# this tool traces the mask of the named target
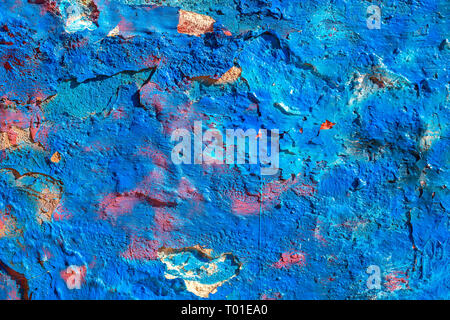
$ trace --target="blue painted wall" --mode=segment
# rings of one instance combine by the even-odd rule
[[[203,1],[7,0],[0,3],[0,299],[449,299],[449,104],[449,5],[447,1],[315,1],[219,0]],[[275,176],[263,176],[255,165],[173,165],[171,133],[178,128],[192,129],[194,121],[202,121],[204,128],[278,129],[280,133],[280,171]],[[381,8],[381,29],[368,29],[369,5]],[[379,279],[365,271],[372,265],[380,270]],[[367,285],[369,279],[381,280],[379,289]],[[237,72],[226,81],[220,81],[231,69]]]

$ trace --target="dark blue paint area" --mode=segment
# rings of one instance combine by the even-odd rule
[[[0,299],[449,299],[449,106],[449,7],[447,1],[395,1],[385,2],[229,0],[198,1],[78,0],[37,1],[7,0],[0,7]],[[225,134],[226,129],[254,129],[261,145],[260,129],[280,130],[279,172],[270,176],[261,175],[260,164],[175,164],[170,155],[177,142],[170,138],[178,128],[193,132],[196,121],[201,121],[203,132],[214,128]],[[381,11],[381,29],[367,28],[368,6],[377,4]],[[379,274],[368,272],[370,266],[378,268]],[[370,284],[379,279],[379,288]]]

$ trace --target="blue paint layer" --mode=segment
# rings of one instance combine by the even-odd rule
[[[385,2],[228,0],[200,1],[83,1],[73,0],[41,1],[5,0],[0,7],[0,299],[449,299],[449,107],[449,7],[447,1],[395,1]],[[192,129],[195,121],[202,121],[204,128],[280,129],[280,171],[275,176],[261,176],[259,168],[251,165],[174,165],[171,160],[171,133],[178,128]],[[366,8],[377,4],[381,9],[381,29],[368,29]],[[379,266],[381,288],[374,289],[367,286],[368,266]]]

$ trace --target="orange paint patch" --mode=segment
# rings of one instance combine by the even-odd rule
[[[18,229],[17,224],[17,220],[11,213],[11,207],[7,207],[5,211],[0,211],[0,238],[7,238],[16,236],[21,234],[22,231]]]
[[[0,150],[11,149],[18,148],[25,144],[33,145],[30,135],[30,131],[28,128],[24,129],[14,126],[10,126],[12,127],[6,128],[6,132],[0,132]]]
[[[215,76],[201,76],[192,78],[189,80],[198,81],[208,84],[206,85],[222,85],[232,83],[239,79],[240,78],[242,73],[242,69],[239,67],[232,66],[234,67],[231,68],[221,76],[218,78]]]
[[[222,75],[222,77],[218,79],[215,83],[216,84],[222,84],[231,83],[235,81],[240,77],[242,73],[242,69],[238,67],[234,67],[233,65],[233,67],[229,69],[226,73]]]
[[[50,176],[38,173],[27,173],[23,175],[13,169],[1,169],[0,174],[5,174],[15,178],[15,186],[27,193],[30,198],[37,202],[37,220],[39,224],[46,222],[51,222],[53,217],[53,213],[60,203],[63,195],[63,185],[61,181],[57,180]]]
[[[61,156],[59,152],[55,152],[52,156],[50,160],[51,160],[51,162],[55,163],[59,163],[61,160]]]
[[[321,124],[320,130],[327,130],[333,128],[333,126],[337,123],[333,123],[327,120],[325,122]]]

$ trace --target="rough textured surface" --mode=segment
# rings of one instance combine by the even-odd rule
[[[449,114],[449,3],[445,0],[382,1],[219,0],[173,1],[129,0],[5,0],[0,5],[0,299],[418,299],[449,298],[449,290]],[[197,119],[208,128],[275,128],[280,130],[280,172],[274,176],[261,176],[257,167],[249,165],[174,165],[171,161],[171,133],[178,128],[190,128]],[[373,4],[381,7],[381,29],[368,29],[366,9]],[[366,269],[373,264],[381,269],[381,289],[368,289]]]

